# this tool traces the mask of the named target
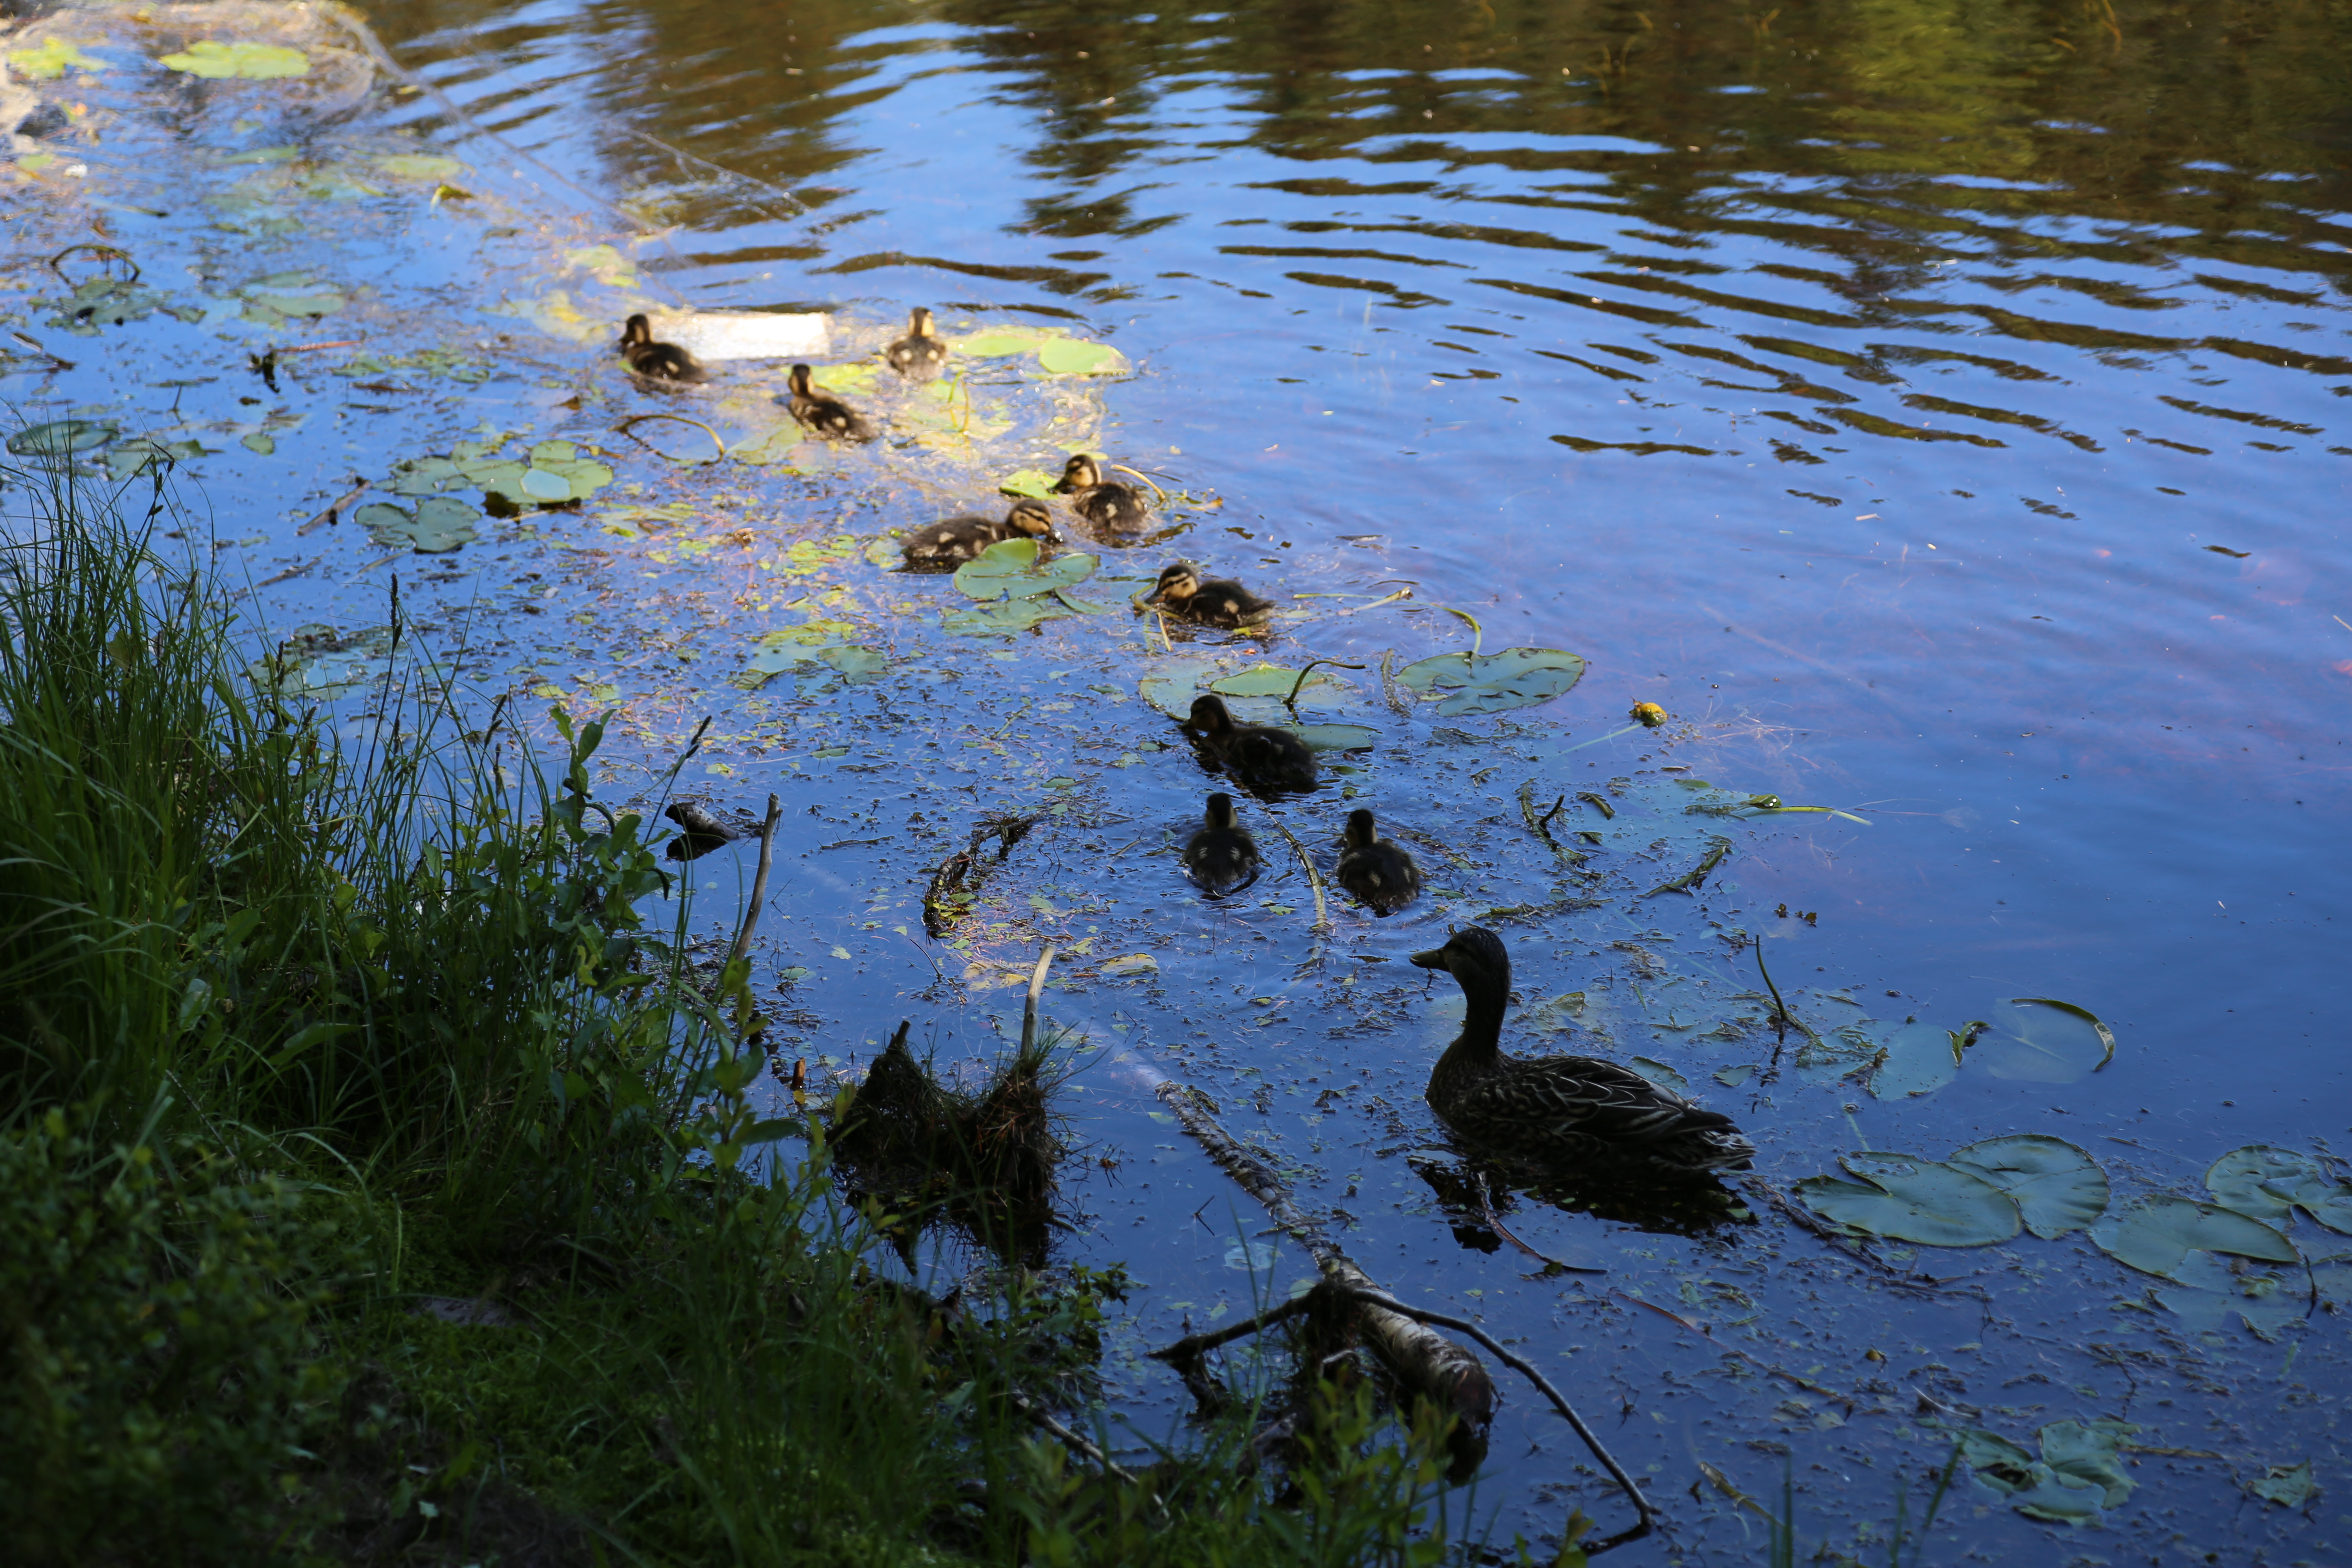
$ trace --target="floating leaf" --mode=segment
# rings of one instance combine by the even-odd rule
[[[377,167],[396,177],[440,181],[466,173],[467,165],[457,159],[440,155],[412,153],[398,153],[380,156],[374,160]]]
[[[2039,1433],[2042,1459],[2064,1483],[2099,1492],[2102,1507],[2114,1508],[2125,1502],[2137,1484],[2125,1471],[2118,1452],[2124,1439],[2142,1430],[2137,1425],[2112,1419],[2087,1422],[2062,1421],[2043,1426]]]
[[[1208,690],[1226,697],[1289,697],[1295,686],[1302,689],[1329,683],[1320,673],[1308,673],[1303,687],[1299,685],[1299,670],[1261,663],[1242,671],[1213,680],[1207,687]]]
[[[1630,1064],[1645,1079],[1654,1084],[1677,1093],[1687,1093],[1690,1087],[1688,1081],[1677,1071],[1666,1064],[1651,1058],[1636,1056],[1630,1059]]]
[[[2158,1289],[2153,1294],[2163,1305],[2191,1326],[2206,1332],[2220,1329],[2232,1317],[2261,1339],[2277,1342],[2288,1325],[2302,1321],[2309,1309],[2304,1279],[2297,1275],[2291,1288],[2279,1273],[2263,1272],[2234,1267],[2210,1252],[2191,1252],[2174,1274],[2186,1289]],[[2314,1284],[2320,1270],[2313,1270]]]
[[[1040,565],[1040,542],[1031,538],[1017,538],[995,542],[954,573],[954,585],[968,596],[983,601],[1030,598],[1073,587],[1091,577],[1100,563],[1097,557],[1084,553],[1066,553]]]
[[[1028,630],[1046,620],[1069,616],[1074,613],[1050,597],[1033,597],[1007,600],[970,610],[942,612],[941,629],[954,635],[1007,635]]]
[[[2307,1460],[2294,1466],[2268,1466],[2262,1479],[2247,1482],[2247,1489],[2251,1494],[2288,1509],[2301,1509],[2318,1492],[2311,1462]]]
[[[384,487],[393,493],[412,496],[431,494],[461,486],[467,482],[466,473],[448,458],[436,456],[397,461],[393,467]]]
[[[1368,726],[1348,723],[1320,723],[1310,725],[1286,726],[1313,750],[1342,752],[1370,750],[1378,742],[1379,731]]]
[[[1003,494],[1045,500],[1052,495],[1058,477],[1035,469],[1023,469],[1015,472],[1000,482],[998,489]]]
[[[1949,1046],[1948,1032],[1934,1026],[1912,1024],[1895,1027],[1883,1041],[1884,1059],[1869,1079],[1871,1092],[1880,1099],[1894,1099],[1931,1093],[1952,1082],[1959,1069]]]
[[[216,40],[203,40],[193,43],[185,52],[162,56],[159,62],[170,69],[209,79],[267,79],[303,76],[310,72],[310,61],[303,52],[284,47],[247,42],[226,43]]]
[[[245,315],[247,320],[263,320],[256,312],[274,312],[277,317],[290,319],[316,319],[345,308],[348,302],[344,295],[331,288],[303,293],[265,292],[248,295],[249,304]]]
[[[475,526],[481,515],[473,506],[450,496],[432,496],[420,501],[414,514],[393,503],[378,502],[359,508],[352,513],[352,521],[366,530],[376,542],[386,547],[406,546],[419,553],[443,553],[454,552],[479,538]]]
[[[84,419],[67,419],[37,425],[20,430],[5,441],[6,451],[16,456],[60,457],[72,455],[111,442],[119,433],[118,426]]]
[[[2008,1005],[2014,1010],[1999,1019],[1973,1047],[1977,1062],[1997,1078],[2030,1083],[2063,1084],[2078,1081],[2098,1068],[2112,1051],[2112,1037],[2103,1036],[2078,1010],[2065,1005],[2046,1010],[2033,998]]]
[[[2076,1005],[2053,998],[2040,997],[2010,998],[2012,1005],[2038,1005],[2059,1010],[2085,1021],[2091,1025],[2102,1045],[2104,1053],[2096,1069],[2102,1068],[2112,1060],[2116,1047],[2116,1041],[2111,1030],[2095,1014]]]
[[[2120,1211],[2112,1212],[2089,1229],[2093,1241],[2116,1260],[2140,1271],[2184,1282],[2195,1282],[2184,1268],[2194,1251],[2225,1253],[2275,1263],[2294,1263],[2299,1257],[2285,1237],[2271,1226],[2221,1207],[2166,1194],[2142,1197]]]
[[[2352,1186],[2331,1178],[2315,1159],[2299,1152],[2259,1144],[2244,1146],[2223,1156],[2209,1169],[2204,1182],[2218,1204],[2235,1212],[2263,1221],[2284,1221],[2293,1208],[2300,1208],[2321,1224],[2338,1232],[2352,1232]]]
[[[1156,957],[1147,952],[1108,959],[1099,966],[1098,973],[1107,978],[1141,974],[1156,974],[1159,968]]]
[[[10,51],[6,55],[7,62],[27,80],[52,80],[60,78],[68,67],[94,73],[103,68],[101,62],[83,53],[80,44],[52,37],[35,47]]]
[[[1046,372],[1055,374],[1092,374],[1114,372],[1124,367],[1124,356],[1108,345],[1074,339],[1053,339],[1040,345],[1038,352],[1039,363]]]
[[[961,355],[978,358],[1001,357],[1024,353],[1036,346],[1037,339],[1033,335],[999,331],[984,333],[959,341],[952,344],[953,352]]]
[[[1874,1153],[1851,1157],[1843,1163],[1859,1184],[1825,1176],[1810,1178],[1797,1184],[1801,1198],[1823,1217],[1881,1236],[1937,1246],[1967,1247],[1991,1245],[2011,1239],[2022,1226],[2019,1206],[2007,1194],[1972,1173],[1907,1155]]]
[[[1981,1141],[1954,1152],[1948,1163],[1977,1173],[2016,1201],[2028,1231],[2048,1240],[2090,1225],[2104,1212],[2109,1200],[2109,1184],[2104,1171],[2086,1152],[2060,1139],[2037,1134],[2017,1134]]]
[[[1585,660],[1563,650],[1514,647],[1489,656],[1454,652],[1416,661],[1395,673],[1399,684],[1437,700],[1437,712],[1448,716],[1497,712],[1539,703],[1564,693],[1575,686],[1584,671]]]
[[[465,481],[518,505],[560,505],[583,500],[614,480],[613,468],[593,458],[582,457],[575,443],[553,439],[533,445],[522,459],[496,458],[481,454],[470,444],[459,444],[450,458]]]

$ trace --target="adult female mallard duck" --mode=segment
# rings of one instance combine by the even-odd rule
[[[1551,1165],[1632,1163],[1689,1175],[1746,1167],[1757,1150],[1726,1116],[1706,1110],[1612,1062],[1577,1055],[1517,1058],[1502,1054],[1498,1040],[1510,988],[1509,961],[1503,942],[1490,931],[1472,926],[1456,932],[1443,948],[1412,955],[1412,964],[1453,973],[1468,1004],[1463,1032],[1437,1061],[1425,1093],[1428,1102],[1463,1137],[1511,1158]]]
[[[652,380],[699,384],[709,379],[707,371],[688,350],[675,344],[654,340],[648,317],[641,313],[628,317],[617,347],[631,372]]]
[[[1204,750],[1235,777],[1255,789],[1310,790],[1317,784],[1317,767],[1312,751],[1297,735],[1275,727],[1236,723],[1220,697],[1206,693],[1193,700],[1187,723]]]
[[[847,405],[812,384],[812,367],[803,363],[792,366],[789,376],[789,408],[793,418],[811,432],[827,440],[862,442],[873,439],[876,433],[869,423]]]
[[[1170,615],[1193,623],[1230,629],[1255,628],[1265,625],[1278,607],[1273,601],[1257,596],[1234,580],[1202,579],[1191,564],[1180,562],[1164,568],[1147,604],[1155,605]]]
[[[886,361],[900,374],[915,380],[929,381],[940,374],[950,353],[946,343],[935,335],[932,311],[927,308],[916,307],[910,312],[908,333],[889,345],[885,353]]]
[[[1223,895],[1241,889],[1255,879],[1263,865],[1252,835],[1238,825],[1233,796],[1223,792],[1208,795],[1203,826],[1193,834],[1182,852],[1182,860],[1192,879],[1211,895]]]
[[[1409,852],[1379,837],[1372,812],[1360,808],[1350,812],[1344,830],[1343,851],[1335,870],[1335,880],[1380,916],[1392,913],[1412,902],[1422,889],[1421,870]]]
[[[1136,489],[1125,483],[1105,480],[1094,457],[1080,452],[1069,458],[1061,479],[1053,488],[1054,493],[1069,495],[1072,508],[1080,517],[1099,527],[1115,531],[1131,531],[1142,527],[1149,520],[1148,510]]]
[[[940,570],[969,563],[992,544],[1021,536],[1049,542],[1057,538],[1048,509],[1036,500],[1024,499],[1015,502],[1004,519],[997,520],[975,515],[952,518],[921,529],[906,541],[902,549],[907,566],[912,570]]]

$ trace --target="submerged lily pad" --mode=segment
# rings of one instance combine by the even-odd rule
[[[68,419],[39,424],[20,430],[6,440],[6,451],[17,456],[61,457],[73,455],[111,442],[119,433],[118,426],[84,419]]]
[[[2284,1221],[2297,1207],[2325,1226],[2341,1232],[2352,1232],[2352,1186],[2330,1177],[2315,1158],[2296,1151],[2259,1144],[2244,1146],[2221,1157],[2208,1172],[2204,1182],[2219,1205],[2236,1213],[2263,1221]]]
[[[866,684],[880,678],[889,668],[888,656],[877,650],[848,644],[810,645],[814,639],[805,634],[819,627],[818,637],[832,635],[830,628],[849,629],[844,622],[814,622],[806,626],[767,635],[737,684],[754,689],[776,675],[823,665],[839,676],[845,685]]]
[[[1097,556],[1084,553],[1066,553],[1040,565],[1038,540],[1020,537],[994,543],[954,573],[954,585],[968,596],[983,601],[1031,598],[1076,586],[1093,575],[1100,562]]]
[[[310,58],[300,51],[284,47],[241,41],[200,40],[192,44],[186,51],[160,57],[159,63],[171,69],[204,79],[273,79],[307,75],[310,68]]]
[[[482,514],[470,505],[451,496],[433,496],[420,500],[414,513],[394,503],[378,502],[359,508],[352,514],[353,521],[365,529],[378,544],[387,547],[407,546],[419,553],[445,553],[454,552],[479,538],[475,527]]]
[[[1879,1099],[1895,1099],[1927,1094],[1944,1088],[1956,1078],[1959,1066],[1950,1047],[1948,1032],[1933,1025],[1911,1024],[1893,1028],[1881,1044],[1885,1055],[1868,1082],[1872,1093]]]
[[[2113,1053],[2112,1035],[2083,1010],[2034,999],[2015,999],[1993,1009],[1992,1026],[1971,1049],[1972,1059],[1997,1078],[2029,1083],[2063,1084],[2076,1082],[2099,1068]]]
[[[1437,712],[1448,716],[1498,712],[1536,704],[1565,693],[1575,686],[1585,670],[1585,661],[1577,655],[1556,649],[1512,647],[1492,655],[1456,652],[1427,658],[1404,667],[1395,674],[1399,684],[1437,702]]]
[[[1797,1191],[1807,1205],[1825,1217],[1883,1237],[1943,1247],[1972,1247],[1996,1244],[2015,1237],[2022,1224],[2019,1205],[2007,1194],[1972,1172],[1907,1155],[1872,1153],[1849,1157],[1843,1163],[1857,1183],[1821,1175],[1799,1182]]]
[[[2186,1283],[2194,1283],[2191,1254],[2199,1252],[2224,1253],[2275,1263],[2293,1263],[2299,1258],[2290,1242],[2273,1226],[2224,1208],[2164,1194],[2142,1197],[2121,1210],[2111,1213],[2089,1229],[2092,1240],[2116,1260],[2143,1272]]]
[[[2018,1204],[2027,1230],[2048,1240],[2090,1225],[2104,1213],[2109,1199],[2109,1184],[2104,1171],[2086,1152],[2063,1140],[2040,1134],[2020,1134],[1984,1140],[1959,1149],[1948,1158],[1950,1164],[1974,1173],[2009,1194]]]

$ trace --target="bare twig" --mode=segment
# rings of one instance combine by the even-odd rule
[[[1539,817],[1534,806],[1534,781],[1530,779],[1522,783],[1517,796],[1524,821],[1530,831],[1549,847],[1557,858],[1571,866],[1581,866],[1588,858],[1585,853],[1561,844],[1553,837],[1549,827],[1550,817],[1559,810],[1565,796]]]
[[[1319,874],[1301,844],[1285,825],[1278,822],[1274,825],[1291,845],[1306,872],[1314,894],[1316,904],[1315,928],[1321,929],[1328,925],[1323,885]]]
[[[1522,1251],[1544,1263],[1550,1268],[1570,1272],[1602,1274],[1608,1272],[1605,1268],[1572,1265],[1543,1254],[1506,1227],[1494,1209],[1485,1175],[1481,1172],[1476,1178],[1482,1217],[1490,1229]]]
[[[1055,1437],[1071,1450],[1096,1466],[1108,1478],[1123,1483],[1132,1484],[1137,1478],[1112,1461],[1094,1444],[1073,1431],[1036,1406],[1017,1392],[1008,1391],[1009,1399],[1031,1422]]]
[[[772,865],[773,839],[782,814],[779,797],[772,793],[761,834],[761,846],[750,905],[730,953],[730,963],[744,958],[747,954],[766,900],[768,883]]]
[[[1027,989],[1020,1044],[1021,1053],[1025,1056],[1031,1050],[1035,1037],[1038,1011],[1043,986],[1052,962],[1058,949],[1049,944],[1039,959],[1031,976]]]
[[[1188,1336],[1162,1348],[1147,1352],[1150,1358],[1173,1363],[1196,1359],[1234,1341],[1249,1336],[1308,1310],[1311,1296],[1302,1294],[1241,1321],[1215,1331]]]

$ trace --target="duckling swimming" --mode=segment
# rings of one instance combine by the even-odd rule
[[[1193,880],[1211,895],[1221,896],[1242,889],[1256,879],[1263,865],[1252,835],[1238,825],[1232,795],[1217,792],[1207,796],[1204,826],[1193,834],[1182,852],[1183,862]]]
[[[1265,625],[1278,607],[1273,601],[1257,596],[1234,580],[1202,579],[1192,565],[1181,562],[1164,568],[1147,604],[1155,604],[1170,615],[1194,623],[1231,629],[1255,628]]]
[[[927,308],[918,307],[911,310],[908,333],[889,345],[884,355],[892,368],[907,378],[921,381],[932,380],[941,374],[950,353],[946,343],[935,335],[932,311]]]
[[[812,384],[810,365],[793,364],[789,374],[789,409],[795,420],[814,434],[828,440],[859,442],[873,440],[876,433],[871,425],[850,406]]]
[[[1343,850],[1335,871],[1335,880],[1379,915],[1389,915],[1412,903],[1422,889],[1420,869],[1411,854],[1391,842],[1380,838],[1371,811],[1360,808],[1351,811],[1344,829]]]
[[[1317,783],[1317,766],[1312,750],[1294,733],[1275,727],[1235,723],[1220,697],[1205,693],[1193,701],[1186,727],[1195,732],[1202,748],[1242,783],[1255,789],[1311,790]]]
[[[1092,456],[1080,452],[1069,458],[1061,479],[1053,488],[1054,493],[1070,495],[1072,508],[1081,517],[1101,528],[1117,531],[1140,529],[1149,520],[1148,510],[1136,489],[1125,483],[1104,480],[1098,465]]]
[[[1453,973],[1468,1004],[1464,1030],[1435,1064],[1425,1098],[1444,1121],[1463,1137],[1504,1155],[1545,1165],[1641,1166],[1690,1176],[1746,1168],[1757,1149],[1726,1116],[1707,1110],[1612,1062],[1580,1056],[1511,1058],[1499,1049],[1499,1035],[1509,994],[1510,965],[1503,942],[1490,931],[1472,926],[1456,932],[1444,947],[1411,956],[1413,965]]]
[[[997,520],[975,515],[952,518],[921,529],[904,542],[903,552],[907,566],[911,570],[943,569],[972,561],[992,544],[1021,536],[1049,542],[1058,539],[1049,511],[1041,501],[1025,499],[1016,501],[1003,520]]]
[[[648,316],[641,313],[629,316],[617,347],[631,371],[648,379],[698,384],[708,381],[708,373],[688,351],[677,345],[653,340]]]

